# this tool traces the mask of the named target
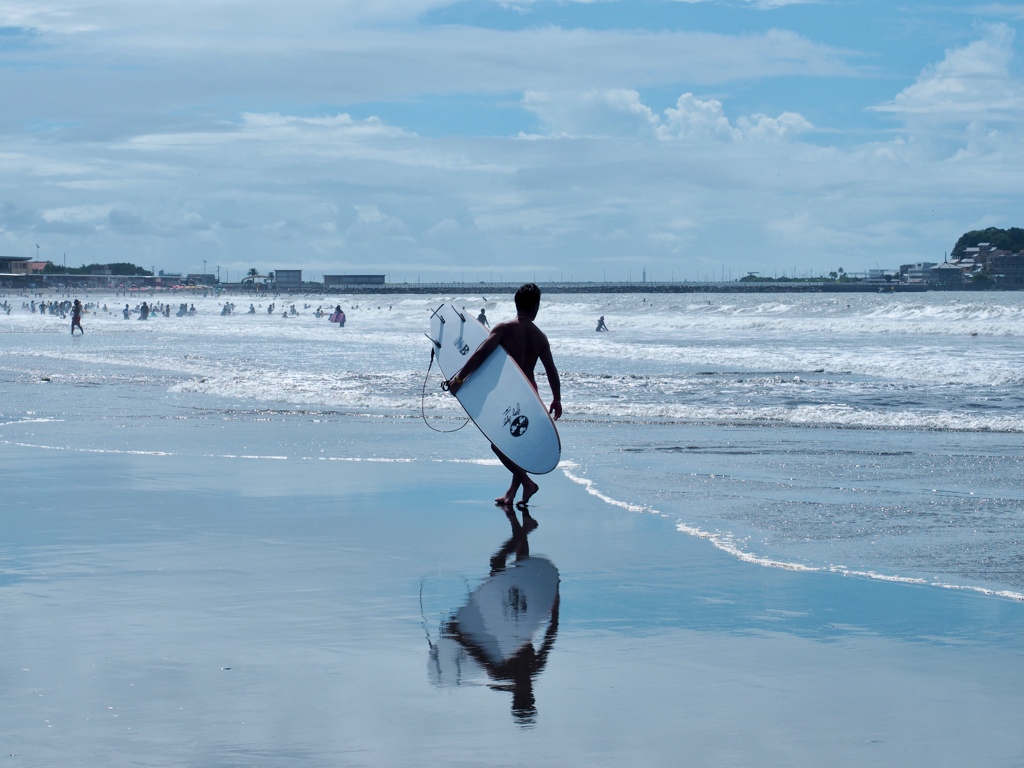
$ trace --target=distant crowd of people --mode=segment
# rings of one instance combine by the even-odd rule
[[[78,298],[74,300],[52,301],[30,301],[22,303],[22,309],[34,313],[57,316],[65,320],[70,313],[72,321],[71,332],[73,336],[76,329],[84,335],[84,329],[81,322],[83,314],[94,313],[112,314],[107,305],[89,302],[83,305]],[[171,317],[171,305],[163,302],[142,302],[133,308],[126,303],[120,313],[126,321],[134,316],[139,320],[147,320],[152,316]],[[312,314],[319,319],[327,315],[329,322],[338,324],[339,328],[344,328],[348,318],[339,303],[333,310],[327,311],[320,304]],[[196,305],[183,302],[178,305],[175,317],[188,317],[197,315]],[[286,318],[295,317],[301,314],[294,303],[280,311],[280,315]],[[227,301],[221,305],[221,316],[234,315],[236,306],[233,302]],[[596,328],[597,332],[611,331],[605,321],[605,316],[600,316]],[[490,328],[490,324],[483,307],[476,318],[485,327]],[[9,316],[13,308],[7,300],[0,304],[0,310]],[[253,315],[264,306],[250,303],[246,314]],[[270,303],[266,308],[267,315],[275,315],[277,307],[275,303]],[[311,309],[312,304],[303,304],[304,311]]]

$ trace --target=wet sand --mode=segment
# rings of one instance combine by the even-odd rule
[[[739,562],[704,542],[678,533],[670,519],[609,506],[557,471],[545,477],[531,510],[539,527],[522,535],[491,501],[508,481],[495,464],[430,460],[416,446],[445,438],[461,453],[485,455],[477,434],[435,437],[413,420],[314,418],[297,413],[226,417],[212,409],[140,418],[146,406],[126,398],[116,419],[107,401],[91,413],[65,401],[68,391],[6,381],[10,396],[0,437],[4,500],[0,523],[0,751],[7,765],[525,766],[529,765],[910,766],[1015,765],[1024,762],[1019,716],[1024,707],[1024,605],[1001,598],[819,573],[792,572]],[[506,648],[511,614],[535,632],[530,647]],[[27,410],[63,419],[23,423]]]

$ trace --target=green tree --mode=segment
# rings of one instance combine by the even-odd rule
[[[1024,250],[1024,229],[1019,228],[1002,229],[991,227],[981,230],[973,230],[962,235],[956,243],[950,255],[952,259],[962,258],[965,254],[966,248],[976,246],[980,243],[989,243],[996,248],[1013,252],[1018,252]]]
[[[78,267],[67,267],[55,265],[49,261],[44,268],[44,274],[66,274],[87,275],[99,270],[109,269],[112,275],[131,276],[150,276],[154,273],[149,270],[130,263],[117,263],[101,264],[95,263]]]

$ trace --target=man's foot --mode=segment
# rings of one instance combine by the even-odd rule
[[[526,509],[530,498],[539,490],[539,486],[531,480],[527,479],[523,484],[523,495],[521,501],[516,505],[520,510]]]
[[[510,509],[513,507],[514,497],[510,497],[507,493],[505,496],[495,498],[495,505]]]

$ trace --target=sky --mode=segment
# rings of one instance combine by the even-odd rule
[[[301,269],[306,280],[327,274],[386,274],[390,282],[567,280],[632,281],[735,279],[748,273],[801,277],[941,260],[967,230],[1024,225],[1024,68],[1021,55],[1024,3],[904,2],[897,0],[302,0],[0,0],[0,255],[36,257],[60,265],[123,262],[169,272],[209,272],[231,281],[250,270]]]

